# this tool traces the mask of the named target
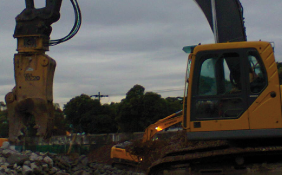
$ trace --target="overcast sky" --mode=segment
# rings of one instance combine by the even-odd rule
[[[144,86],[147,91],[158,92],[162,97],[175,96],[183,96],[184,81],[187,59],[187,55],[182,50],[183,46],[191,45],[200,43],[205,44],[214,42],[213,34],[203,13],[193,0],[144,0],[140,1],[128,0],[78,0],[82,13],[82,25],[78,34],[68,42],[53,47],[46,53],[57,61],[54,84],[54,103],[60,103],[61,107],[72,98],[83,93],[90,95],[101,93],[110,97],[102,99],[101,103],[118,102],[124,97],[127,91],[136,84]],[[277,61],[282,61],[282,29],[281,12],[282,0],[241,0],[244,10],[245,24],[249,41],[265,40],[275,42],[275,54]],[[15,25],[15,16],[25,8],[25,0],[0,0],[0,57],[1,61],[0,78],[0,101],[4,101],[4,97],[14,86],[13,56],[16,51],[16,40],[12,38]],[[74,19],[73,10],[69,0],[63,0],[61,11],[61,19],[53,25],[53,32],[50,39],[57,39],[66,35],[72,27]],[[34,0],[37,8],[45,6],[45,0]]]

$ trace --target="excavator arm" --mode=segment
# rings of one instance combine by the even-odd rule
[[[169,127],[178,123],[182,122],[183,118],[182,120],[183,116],[180,114],[182,114],[182,110],[168,116],[164,118],[159,120],[153,124],[152,124],[145,129],[145,133],[144,133],[142,141],[145,142],[152,139],[155,134]]]
[[[194,0],[199,6],[203,12],[207,19],[212,31],[213,31],[216,44],[217,43],[230,42],[247,41],[246,30],[244,25],[243,8],[239,0]]]
[[[9,141],[13,143],[18,141],[18,137],[24,134],[27,123],[30,117],[34,116],[36,125],[33,127],[37,128],[37,135],[47,138],[51,136],[51,132],[54,115],[53,106],[53,81],[56,64],[55,60],[44,53],[49,50],[49,40],[52,29],[51,24],[59,20],[60,16],[60,9],[62,0],[46,0],[46,7],[38,9],[34,8],[34,0],[25,0],[26,7],[16,18],[16,28],[15,26],[14,36],[17,40],[17,51],[19,52],[14,55],[14,64],[15,86],[12,91],[6,95],[5,100],[7,105],[9,124]]]
[[[154,123],[148,126],[145,130],[142,140],[143,143],[152,139],[155,134],[171,126],[181,122],[183,121],[182,110],[161,119]],[[116,164],[121,164],[132,165],[138,163],[143,160],[141,159],[143,158],[139,158],[135,155],[133,155],[126,151],[126,147],[132,143],[128,141],[113,146],[111,149],[111,158],[113,161],[113,165]]]

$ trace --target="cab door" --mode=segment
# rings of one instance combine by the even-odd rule
[[[249,129],[249,114],[247,111],[248,107],[247,84],[245,83],[246,79],[246,74],[244,58],[246,58],[245,49],[224,49],[226,50],[203,51],[196,54],[195,72],[193,76],[192,91],[190,114],[191,127],[191,131],[213,131],[236,130],[240,130]]]
[[[248,59],[247,60],[247,67],[249,67],[248,86],[247,86],[249,109],[248,108],[249,115],[250,129],[256,129],[281,128],[281,110],[280,89],[277,68],[273,54],[272,48],[268,46],[260,56],[259,52],[255,49],[249,49],[247,52]]]

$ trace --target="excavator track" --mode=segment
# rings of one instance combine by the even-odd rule
[[[275,175],[282,174],[282,146],[269,146],[247,147],[238,147],[232,146],[225,144],[220,144],[220,145],[209,147],[208,146],[200,148],[194,149],[183,149],[168,153],[158,160],[152,164],[147,173],[149,175],[166,175],[170,174],[189,175],[214,175],[223,174],[227,175],[252,174],[260,174]]]

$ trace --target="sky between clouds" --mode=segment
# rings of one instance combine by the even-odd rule
[[[60,103],[61,107],[72,98],[81,94],[95,95],[99,93],[110,96],[102,99],[101,103],[119,102],[130,88],[137,84],[144,86],[147,91],[158,92],[162,97],[175,96],[183,96],[184,81],[186,68],[187,56],[182,50],[183,46],[191,45],[200,43],[205,44],[214,42],[213,34],[203,13],[193,0],[144,0],[140,1],[126,0],[78,0],[82,13],[82,25],[78,34],[68,42],[52,47],[47,54],[57,61],[54,83],[54,103]],[[281,0],[241,0],[244,10],[245,23],[248,40],[253,41],[262,40],[275,42],[275,54],[277,61],[282,61],[282,21]],[[1,62],[0,77],[0,101],[4,101],[5,94],[11,91],[14,86],[13,56],[16,51],[16,40],[12,38],[15,25],[15,18],[25,7],[25,0],[0,0],[0,58]],[[61,11],[61,19],[53,25],[52,39],[57,39],[66,35],[72,27],[74,18],[72,6],[69,0],[63,0]],[[45,0],[35,0],[36,9],[45,6]]]

